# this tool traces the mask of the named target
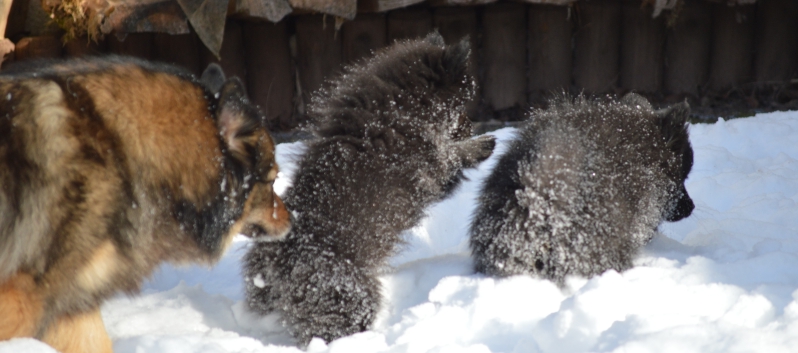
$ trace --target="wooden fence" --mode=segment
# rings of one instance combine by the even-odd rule
[[[652,18],[652,9],[639,0],[583,0],[564,6],[501,2],[478,6],[433,6],[425,3],[382,13],[360,13],[351,21],[345,21],[337,30],[335,17],[312,14],[294,14],[275,24],[232,17],[227,21],[221,55],[221,64],[227,74],[244,77],[253,100],[263,107],[275,131],[290,130],[302,121],[311,93],[342,67],[396,40],[423,36],[436,28],[449,43],[470,36],[481,92],[477,120],[512,120],[521,118],[526,107],[542,105],[554,91],[584,92],[592,94],[641,92],[659,104],[688,99],[697,112],[704,114],[728,114],[760,109],[798,109],[798,94],[793,86],[798,70],[798,0],[760,0],[751,5],[730,6],[723,2],[684,0],[674,9]],[[194,34],[176,35],[149,33],[132,33],[122,40],[111,34],[101,43],[87,45],[85,40],[72,42],[62,48],[52,45],[53,38],[26,38],[19,41],[15,61],[40,56],[80,55],[109,52],[132,55],[179,64],[197,72],[215,59]]]

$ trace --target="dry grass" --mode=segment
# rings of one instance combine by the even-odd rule
[[[49,9],[51,19],[55,24],[66,32],[62,39],[64,43],[79,37],[85,36],[94,41],[101,39],[102,33],[100,30],[100,25],[103,18],[102,11],[98,3],[90,3],[86,0],[62,0]]]

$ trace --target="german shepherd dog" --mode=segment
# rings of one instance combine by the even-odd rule
[[[62,352],[110,352],[112,348],[98,311],[102,301],[117,292],[136,293],[144,279],[163,261],[215,263],[236,233],[267,239],[279,239],[289,232],[290,218],[282,202],[271,189],[278,171],[274,156],[274,146],[260,111],[248,101],[240,79],[225,79],[220,67],[211,65],[200,80],[175,67],[120,57],[107,57],[55,62],[38,62],[4,71],[0,77],[0,285],[0,341],[16,337],[36,337]]]
[[[290,333],[304,346],[315,336],[328,341],[368,329],[380,307],[381,297],[378,275],[401,240],[401,233],[419,223],[427,206],[450,195],[463,178],[463,169],[474,167],[490,156],[495,144],[493,137],[472,139],[467,107],[474,97],[475,85],[468,65],[470,49],[468,41],[446,47],[440,34],[432,33],[426,39],[399,42],[379,52],[373,57],[348,68],[341,76],[333,80],[328,90],[316,95],[311,111],[318,120],[314,129],[316,139],[308,143],[285,199],[295,217],[292,230],[283,242],[255,243],[245,258],[247,300],[251,309],[260,313],[279,312]]]
[[[656,112],[646,99],[636,94],[629,94],[620,101],[601,101],[580,97],[573,99],[566,97],[552,103],[550,109],[534,111],[499,160],[491,175],[485,179],[470,230],[470,244],[477,271],[488,275],[503,276],[529,274],[552,280],[562,285],[567,275],[593,276],[609,269],[620,271],[630,268],[637,251],[652,238],[662,220],[677,221],[690,215],[695,206],[683,185],[693,165],[693,154],[686,126],[689,108],[686,102]]]

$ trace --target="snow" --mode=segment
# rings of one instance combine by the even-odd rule
[[[570,278],[562,290],[550,282],[525,276],[497,279],[473,274],[466,235],[479,181],[488,174],[496,158],[492,158],[467,175],[469,179],[452,198],[432,207],[422,224],[407,233],[408,245],[390,261],[393,268],[381,277],[386,302],[372,330],[327,343],[315,338],[308,347],[307,352],[508,352],[790,352],[798,345],[798,136],[798,112],[783,112],[689,127],[695,154],[695,165],[686,186],[697,206],[692,216],[680,222],[660,226],[660,234],[641,253],[634,268],[621,274],[611,271],[590,279]],[[137,297],[116,297],[103,305],[102,314],[117,353],[232,352],[301,352],[273,314],[262,318],[246,312],[240,262],[250,241],[238,237],[228,253],[215,268],[162,266]],[[278,161],[284,171],[275,188],[281,193],[289,186],[292,167],[302,143],[278,145]],[[54,352],[51,348],[30,338],[0,342],[0,352]],[[508,128],[491,133],[499,139],[496,156],[514,131]]]

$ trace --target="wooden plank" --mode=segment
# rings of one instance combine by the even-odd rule
[[[57,58],[62,56],[62,46],[60,40],[55,36],[38,36],[36,37],[25,37],[16,43],[15,52],[15,61],[31,60],[41,58]]]
[[[542,103],[551,93],[570,89],[571,85],[573,65],[572,39],[573,33],[573,23],[569,17],[569,9],[561,6],[543,5],[530,5],[528,13],[528,65],[529,69],[528,84],[530,102]]]
[[[13,41],[19,40],[24,35],[26,22],[28,14],[29,0],[13,0],[8,20],[7,26],[5,30],[5,38],[11,39]]]
[[[322,15],[302,15],[295,18],[297,49],[296,61],[301,94],[301,103],[298,107],[298,114],[305,115],[307,103],[309,104],[312,93],[321,87],[325,79],[340,69],[342,58],[342,51],[341,36],[337,34],[333,24],[327,21],[326,25]]]
[[[288,130],[295,127],[297,123],[293,120],[295,81],[293,74],[295,71],[292,64],[289,46],[287,22],[283,21],[275,24],[263,22],[249,22],[244,25],[244,43],[246,48],[247,84],[250,99],[261,107],[266,116],[269,127],[272,132]]]
[[[357,2],[357,9],[358,13],[369,12],[384,12],[397,9],[402,9],[422,2],[425,0],[361,0]]]
[[[195,33],[192,32],[187,34],[172,35],[167,33],[156,33],[154,37],[154,56],[156,60],[181,66],[198,75],[200,75],[204,69],[200,57],[201,42]]]
[[[666,37],[664,90],[666,94],[677,95],[689,94],[695,96],[699,94],[700,87],[705,84],[708,78],[712,32],[711,5],[704,1],[692,1],[684,3],[672,28],[668,29]]]
[[[485,5],[496,2],[498,0],[430,0],[429,3],[431,6],[442,7],[460,6],[467,7],[474,6]]]
[[[723,4],[712,4],[713,24],[713,41],[710,64],[709,89],[716,91],[722,91],[727,90],[739,84],[751,82],[753,78],[753,59],[755,20],[755,6],[750,5],[730,6]]]
[[[189,28],[186,16],[178,3],[171,0],[140,0],[133,2],[123,2],[114,6],[113,11],[102,22],[100,28],[103,33],[119,32],[128,33],[151,32],[163,32],[173,34],[184,34],[189,32]]]
[[[153,51],[154,41],[154,33],[130,33],[125,35],[113,34],[106,37],[110,51],[116,54],[123,55],[134,56],[149,60],[153,59],[154,49]]]
[[[291,7],[295,9],[309,10],[315,12],[337,16],[349,20],[355,19],[358,7],[357,0],[288,0]]]
[[[477,40],[477,13],[475,7],[442,7],[434,9],[434,14],[433,18],[434,28],[436,28],[444,39],[446,43],[451,44],[456,43],[468,35],[472,45],[472,52],[475,51]]]
[[[652,17],[650,7],[641,7],[639,0],[623,0],[622,5],[622,17],[620,71],[620,86],[625,90],[650,93],[659,92],[662,88],[664,65],[665,27],[664,16]]]
[[[75,38],[64,44],[64,54],[71,57],[92,56],[100,55],[108,51],[108,46],[105,40],[95,41],[90,40],[88,37],[84,36],[83,37]]]
[[[247,74],[245,58],[245,50],[243,41],[242,26],[238,21],[232,20],[228,20],[225,25],[224,34],[221,48],[219,52],[221,59],[217,59],[206,47],[200,50],[203,54],[203,63],[201,66],[201,71],[211,63],[217,63],[222,67],[223,71],[227,77],[237,77],[244,81],[246,80]]]
[[[471,48],[470,65],[474,73],[478,73],[479,64],[481,61],[480,57],[479,44],[477,8],[469,6],[460,6],[456,7],[440,7],[434,9],[433,18],[434,27],[442,36],[447,44],[457,43],[467,36],[470,40]],[[468,106],[470,119],[486,118],[490,118],[493,114],[480,114],[473,108],[481,108],[486,111],[484,104],[480,105],[482,94],[482,84],[480,75],[476,75],[477,89],[475,100]]]
[[[621,3],[617,0],[593,0],[574,3],[578,14],[576,31],[574,39],[574,60],[573,77],[576,88],[589,93],[601,93],[613,91],[617,84],[619,73]]]
[[[390,12],[388,15],[388,42],[392,43],[397,40],[418,38],[422,38],[432,31],[432,15],[430,10],[426,8],[405,8]]]
[[[189,21],[192,27],[202,42],[214,56],[220,56],[221,47],[224,40],[224,35],[227,13],[231,4],[229,1],[213,0],[176,0],[182,9]]]
[[[519,3],[498,3],[485,8],[483,14],[484,39],[482,50],[484,76],[482,80],[484,102],[494,111],[509,109],[520,109],[526,105],[526,90],[527,86],[526,73],[527,56],[526,49],[526,6]]]
[[[292,8],[287,0],[231,0],[235,2],[235,14],[256,18],[268,20],[272,22],[277,23],[287,15],[292,12]]]
[[[387,45],[386,25],[387,26],[386,16],[382,14],[360,14],[354,20],[344,23],[341,29],[343,50],[342,51],[344,63],[348,64],[364,57],[368,56],[374,51]]]
[[[798,3],[794,0],[758,0],[757,5],[757,17],[755,49],[755,78],[758,83],[776,83],[785,82],[795,77],[798,69]]]
[[[45,4],[41,1],[33,0],[27,1],[28,7],[26,14],[24,30],[24,36],[33,36],[54,35],[61,30],[50,17],[50,13],[42,8],[45,6],[51,6]]]

